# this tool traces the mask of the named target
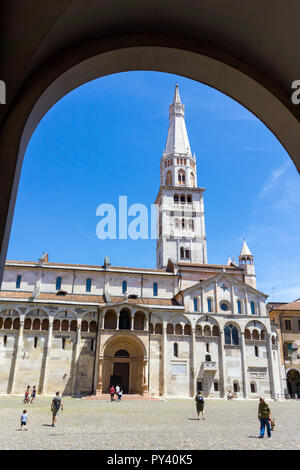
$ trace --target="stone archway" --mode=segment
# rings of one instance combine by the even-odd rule
[[[292,398],[296,398],[300,397],[300,374],[298,370],[296,369],[291,369],[286,373],[287,385],[289,394]]]
[[[148,389],[148,381],[146,369],[147,364],[146,349],[140,340],[135,335],[121,335],[117,334],[110,338],[105,344],[102,349],[102,354],[100,358],[99,371],[99,381],[97,389],[99,392],[108,393],[111,385],[120,385],[124,393],[135,394],[144,394]]]

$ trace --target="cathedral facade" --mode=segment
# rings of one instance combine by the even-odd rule
[[[210,265],[207,261],[207,253],[203,189],[197,186],[196,156],[192,155],[185,123],[184,108],[176,85],[174,98],[169,110],[169,127],[166,148],[161,158],[159,191],[155,202],[158,208],[157,225],[158,235],[156,251],[157,269],[146,269],[112,266],[107,256],[102,266],[51,263],[46,253],[37,262],[7,261],[0,296],[0,394],[22,393],[28,384],[36,385],[39,393],[51,394],[59,390],[66,395],[81,396],[107,393],[111,384],[120,385],[125,393],[159,396],[191,397],[200,389],[206,396],[223,398],[230,391],[240,398],[274,397],[282,395],[282,372],[280,366],[280,354],[276,324],[271,324],[265,303],[266,295],[257,289],[253,256],[244,240],[237,264],[228,259],[227,265]]]

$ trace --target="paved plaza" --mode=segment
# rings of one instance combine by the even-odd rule
[[[124,401],[119,403],[107,401],[91,401],[79,399],[63,398],[64,411],[60,413],[56,429],[51,427],[51,415],[50,411],[51,397],[38,397],[37,402],[26,406],[30,419],[27,431],[19,431],[19,417],[24,407],[21,397],[0,397],[0,449],[115,449],[119,450],[130,449],[186,450],[193,449],[300,449],[300,401],[270,402],[272,413],[276,420],[276,427],[271,439],[258,439],[259,426],[256,401],[246,401],[206,400],[205,409],[208,419],[198,421],[193,399],[170,399],[163,401]]]

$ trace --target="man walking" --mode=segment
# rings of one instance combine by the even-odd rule
[[[52,427],[55,427],[57,419],[60,409],[63,411],[63,406],[62,401],[60,396],[60,392],[56,392],[56,396],[53,399],[51,404],[52,418]]]
[[[258,416],[259,421],[260,419],[260,434],[259,438],[264,438],[265,428],[266,427],[267,428],[267,432],[268,438],[271,438],[271,428],[270,424],[271,416],[271,411],[269,406],[261,396],[259,399]]]

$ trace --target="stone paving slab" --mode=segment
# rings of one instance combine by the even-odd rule
[[[117,402],[63,398],[64,411],[60,413],[56,429],[51,427],[51,415],[50,411],[51,397],[39,397],[35,403],[26,406],[30,419],[27,432],[19,430],[19,418],[24,406],[21,397],[0,397],[0,449],[101,449],[112,450],[135,449],[172,450],[211,449],[300,449],[300,401],[270,402],[271,409],[276,421],[276,427],[271,439],[258,439],[259,425],[257,417],[258,401],[232,401],[207,399],[205,405],[207,420],[197,420],[194,399],[168,399],[164,401],[131,401]]]

